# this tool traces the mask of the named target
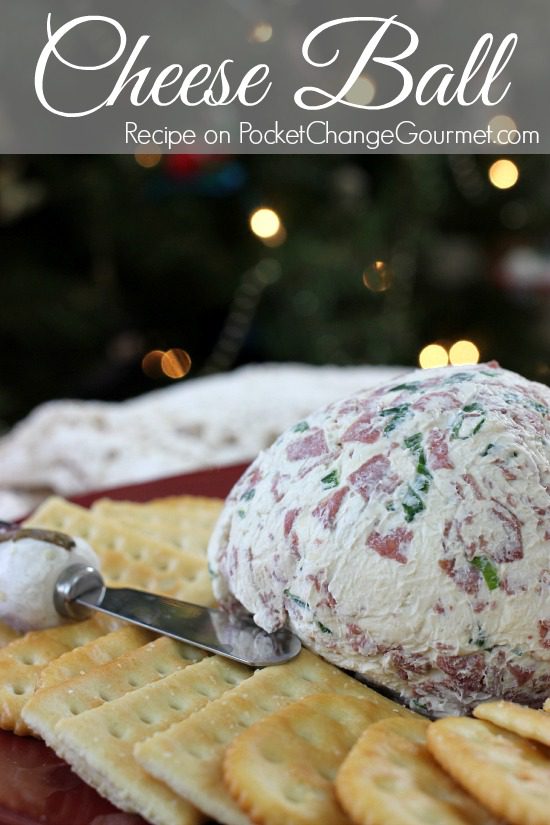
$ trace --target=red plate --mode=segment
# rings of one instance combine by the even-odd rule
[[[0,825],[146,825],[141,817],[121,812],[100,796],[76,776],[65,763],[40,741],[27,737],[18,737],[0,730]],[[171,495],[191,494],[213,497],[225,497],[247,465],[239,465],[166,478],[151,482],[97,492],[74,498],[77,503],[88,506],[98,497],[106,495],[112,498],[139,501]]]

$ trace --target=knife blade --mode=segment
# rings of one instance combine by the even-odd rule
[[[84,618],[95,610],[114,616],[175,639],[253,667],[261,667],[281,664],[295,657],[301,649],[300,639],[284,628],[270,634],[258,627],[250,617],[236,617],[217,609],[205,607],[134,589],[106,587],[100,574],[95,568],[82,564],[75,564],[66,568],[56,582],[54,594],[54,603],[59,615],[76,619]]]

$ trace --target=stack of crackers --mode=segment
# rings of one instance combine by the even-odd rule
[[[190,825],[212,819],[226,825],[346,825],[487,825],[506,821],[518,825],[550,825],[550,714],[505,702],[480,704],[473,718],[447,718],[432,723],[389,700],[306,650],[287,664],[255,671],[173,640],[99,616],[20,637],[0,625],[0,728],[41,737],[87,782],[123,810],[139,814],[156,825]],[[64,531],[88,540],[99,555],[106,584],[135,587],[205,605],[213,605],[205,554],[208,538],[222,505],[218,500],[178,496],[142,505],[101,500],[89,511],[57,498],[48,500],[26,524]]]

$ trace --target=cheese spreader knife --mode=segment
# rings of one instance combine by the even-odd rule
[[[106,587],[99,571],[93,567],[83,564],[74,564],[66,568],[57,580],[54,592],[54,604],[57,611],[62,616],[75,619],[87,618],[93,611],[99,611],[119,618],[153,631],[253,667],[259,667],[281,664],[293,658],[300,652],[301,646],[300,640],[288,630],[282,629],[270,634],[255,625],[251,618],[234,617],[220,610],[205,607],[134,589]]]

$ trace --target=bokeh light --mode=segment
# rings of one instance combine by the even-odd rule
[[[459,340],[452,345],[449,351],[449,359],[451,364],[455,366],[476,364],[479,362],[480,354],[476,345],[472,342],[468,340]]]
[[[134,157],[137,164],[143,168],[148,169],[156,167],[161,161],[163,156],[159,153],[135,153]]]
[[[420,352],[418,358],[419,364],[421,368],[426,369],[447,366],[449,361],[447,351],[442,345],[433,343],[424,347]]]
[[[385,262],[381,260],[376,260],[373,264],[366,269],[363,274],[363,284],[370,290],[374,292],[383,292],[389,289],[392,285],[393,277],[391,270]]]
[[[506,134],[501,134],[499,140],[499,132],[509,132],[517,129],[517,125],[513,118],[504,114],[496,115],[490,120],[488,126],[493,131],[492,143],[504,144],[510,142],[506,138]]]
[[[146,376],[155,380],[162,378],[163,374],[161,363],[162,358],[165,353],[161,350],[152,350],[145,355],[142,360],[142,370]]]
[[[263,239],[271,238],[277,235],[281,227],[281,221],[277,213],[271,208],[262,207],[255,210],[250,216],[250,228],[255,235]]]
[[[265,207],[261,207],[252,212],[249,219],[249,224],[252,231],[257,237],[261,239],[266,246],[275,247],[283,243],[286,239],[286,231],[279,216],[273,209]]]
[[[191,359],[188,353],[184,350],[178,348],[174,348],[167,351],[162,355],[161,362],[161,368],[164,375],[169,378],[174,380],[178,380],[185,377],[191,369]]]
[[[495,187],[499,189],[508,189],[514,186],[517,182],[519,178],[519,170],[516,164],[512,161],[508,159],[499,159],[492,164],[488,171],[489,182]]]
[[[374,99],[376,91],[376,86],[373,80],[367,75],[363,73],[357,80],[345,96],[345,100],[350,103],[355,104],[360,106],[369,105]]]
[[[249,36],[249,42],[262,43],[268,42],[271,38],[273,32],[271,24],[263,21],[254,26]]]

